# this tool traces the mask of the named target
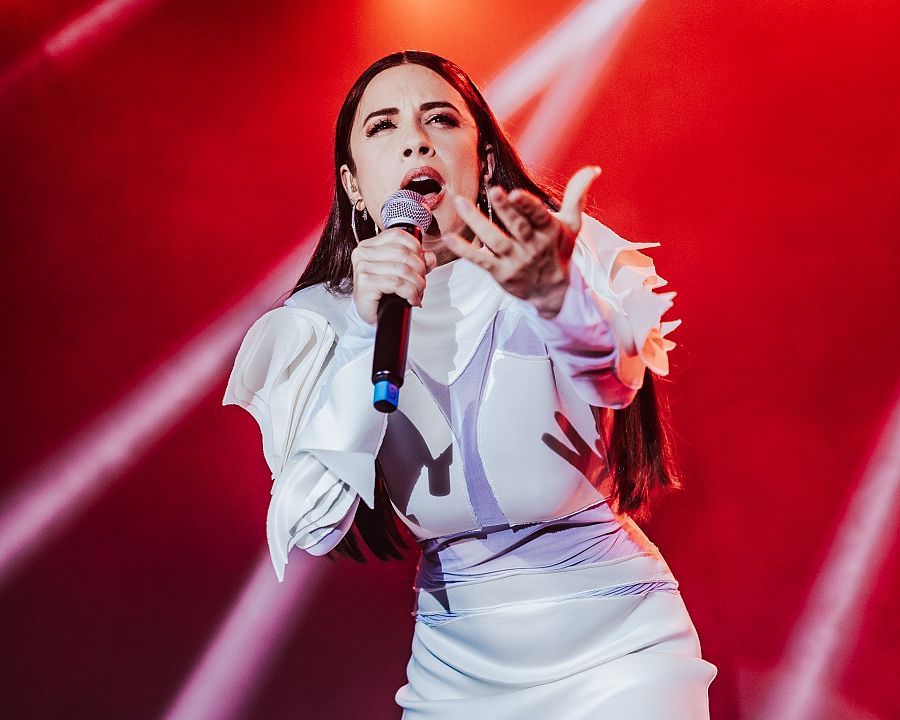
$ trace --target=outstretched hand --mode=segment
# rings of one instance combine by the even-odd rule
[[[552,318],[560,311],[568,284],[569,265],[577,236],[581,228],[581,216],[589,186],[600,173],[600,167],[590,166],[579,169],[568,182],[560,211],[554,213],[536,196],[520,188],[507,193],[502,187],[494,186],[488,190],[493,209],[510,234],[505,233],[480,212],[467,198],[455,197],[457,211],[486,250],[454,233],[445,234],[442,238],[446,246],[458,256],[467,259],[488,271],[508,293],[532,303],[543,317]]]

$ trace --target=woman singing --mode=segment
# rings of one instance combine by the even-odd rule
[[[400,557],[397,518],[413,533],[422,551],[415,581],[415,627],[406,683],[395,695],[405,718],[621,718],[654,720],[708,718],[707,689],[717,669],[701,658],[699,641],[672,574],[656,548],[629,517],[643,510],[653,489],[676,484],[653,393],[652,374],[667,375],[668,332],[678,323],[660,321],[672,298],[652,291],[664,283],[641,250],[656,244],[627,242],[582,211],[586,190],[600,169],[584,167],[568,184],[561,204],[531,178],[475,85],[458,66],[433,54],[412,51],[389,55],[367,68],[349,91],[336,122],[335,189],[330,215],[312,259],[285,305],[266,314],[249,330],[235,362],[224,401],[246,408],[258,420],[274,481],[267,523],[268,544],[279,580],[294,546],[318,556],[334,551],[363,561],[359,537],[379,558]],[[397,411],[386,415],[373,409],[371,376],[378,301],[392,293],[413,305],[407,370]],[[420,243],[400,228],[384,229],[379,210],[397,189],[415,190],[434,217]]]

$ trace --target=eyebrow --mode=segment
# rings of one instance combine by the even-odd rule
[[[419,108],[420,112],[426,112],[433,109],[440,108],[449,108],[459,113],[459,111],[452,103],[445,101],[432,101],[421,104]],[[387,107],[372,112],[367,115],[362,124],[365,125],[368,121],[374,117],[385,115],[394,115],[399,113],[399,109],[395,107]]]

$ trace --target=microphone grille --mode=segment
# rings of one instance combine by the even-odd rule
[[[417,226],[424,233],[432,222],[432,212],[423,205],[424,197],[415,191],[401,189],[391,194],[385,202],[381,210],[382,223],[385,229],[402,224],[411,224]]]

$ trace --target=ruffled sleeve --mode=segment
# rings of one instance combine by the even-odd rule
[[[578,263],[589,287],[610,306],[609,318],[613,321],[613,329],[625,351],[620,359],[619,374],[626,383],[640,388],[644,366],[662,377],[669,373],[668,351],[676,348],[676,343],[665,337],[681,324],[681,320],[661,321],[662,315],[672,306],[676,292],[658,293],[652,292],[668,283],[656,273],[653,260],[639,250],[660,246],[658,242],[644,243],[631,242],[624,239],[592,217],[584,215],[582,232],[579,236],[574,261]]]
[[[332,326],[317,311],[296,307],[280,307],[266,314],[253,325],[240,346],[222,403],[241,406],[255,418],[261,430],[264,454],[273,476],[272,496],[267,517],[267,538],[275,571],[281,582],[290,549],[296,546],[321,555],[335,545],[349,528],[348,518],[361,499],[371,508],[374,504],[374,462],[386,428],[386,416],[372,408],[370,375],[372,351],[359,342],[350,353],[346,348],[355,340],[347,332],[339,341]]]
[[[592,405],[619,408],[628,405],[642,385],[646,368],[663,377],[669,373],[668,351],[677,345],[666,337],[681,321],[661,321],[662,316],[673,304],[674,292],[660,293],[653,292],[667,283],[656,272],[652,259],[640,251],[660,244],[628,242],[592,217],[584,214],[570,266],[570,281],[560,313],[552,319],[542,318],[530,303],[522,301],[533,326],[558,364],[564,368],[581,396]]]

